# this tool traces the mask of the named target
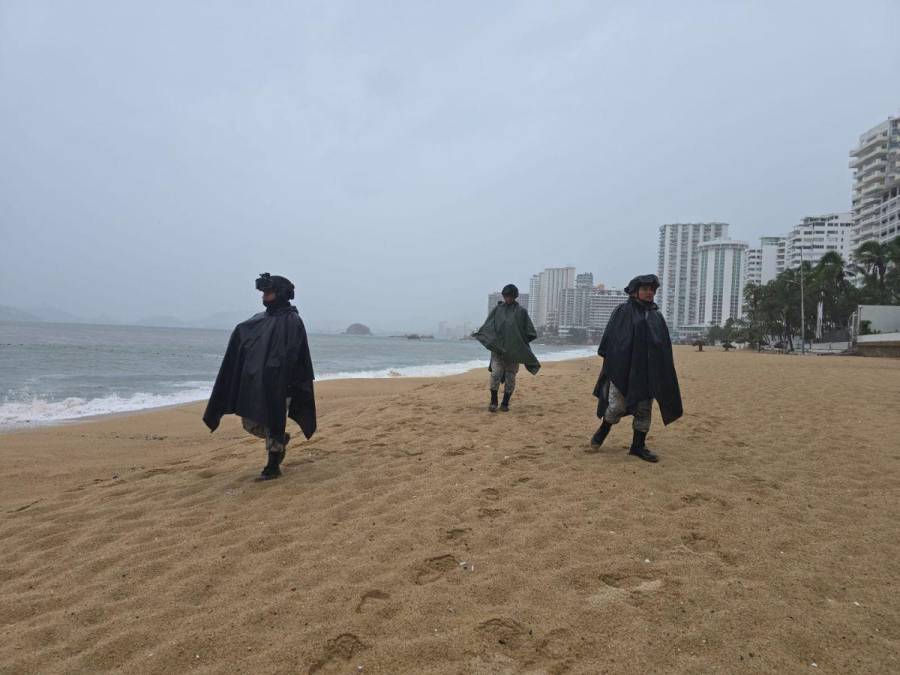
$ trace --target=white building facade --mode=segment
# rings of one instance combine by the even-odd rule
[[[793,228],[787,237],[786,264],[788,268],[794,269],[800,266],[801,260],[815,265],[827,252],[832,251],[839,253],[845,261],[849,262],[852,246],[854,223],[852,213],[837,213],[803,218],[801,223]]]
[[[606,327],[613,310],[628,299],[627,294],[622,290],[597,287],[592,290],[590,298],[589,319],[589,332],[599,339]]]
[[[743,312],[743,296],[747,273],[747,252],[749,247],[746,242],[721,239],[699,244],[700,272],[698,293],[699,299],[699,307],[695,324],[687,329],[693,331],[702,331],[711,325],[724,326],[728,319],[740,319]]]
[[[767,236],[760,239],[761,260],[760,267],[760,283],[764,284],[775,279],[775,277],[786,269],[787,259],[787,238],[782,236]]]
[[[758,285],[762,283],[762,248],[747,248],[746,283]]]
[[[568,336],[573,329],[586,330],[591,338],[599,339],[605,329],[613,310],[620,304],[626,301],[628,296],[623,291],[615,289],[606,289],[602,284],[595,287],[584,286],[562,290],[559,305],[558,326],[559,336]]]
[[[880,205],[880,232],[879,239],[883,242],[887,242],[892,240],[900,235],[900,183],[895,183],[882,193],[882,201]]]
[[[897,220],[885,222],[883,218],[884,203],[893,199],[889,196],[900,181],[900,117],[890,117],[885,121],[860,136],[859,145],[850,152],[850,168],[854,170],[852,201],[854,228],[851,244],[852,251],[866,241],[886,242],[897,235]],[[896,202],[888,209],[896,207]],[[890,232],[893,223],[894,233]]]
[[[575,267],[562,267],[560,268],[547,268],[539,274],[532,277],[530,284],[530,300],[528,309],[535,326],[539,328],[546,327],[551,324],[556,325],[559,319],[559,307],[560,291],[567,289],[573,289],[575,285]]]
[[[658,274],[662,286],[656,299],[674,337],[680,336],[682,327],[697,326],[700,303],[699,291],[700,273],[700,263],[699,246],[705,242],[728,238],[728,224],[717,222],[711,223],[683,223],[662,225],[659,229]]]

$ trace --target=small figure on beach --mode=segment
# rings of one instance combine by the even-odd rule
[[[604,359],[602,369],[593,393],[598,399],[597,415],[602,419],[601,425],[590,440],[592,448],[600,448],[613,426],[625,415],[633,415],[633,439],[629,453],[649,462],[659,461],[657,455],[646,447],[645,440],[650,427],[653,399],[657,401],[665,426],[683,415],[680,391],[674,365],[670,335],[665,321],[654,302],[656,292],[660,285],[658,277],[652,274],[634,277],[625,289],[630,298],[613,311],[598,348],[598,354]]]
[[[526,309],[517,302],[519,292],[515,284],[508,284],[501,291],[503,300],[492,309],[483,325],[472,335],[491,352],[489,368],[490,374],[490,397],[489,412],[498,411],[498,394],[500,383],[504,384],[504,392],[502,401],[499,406],[499,411],[508,412],[511,397],[516,387],[516,377],[521,363],[532,375],[538,372],[540,364],[528,344],[537,338],[537,333]]]
[[[316,430],[316,410],[313,384],[314,376],[305,327],[296,307],[289,302],[294,298],[294,286],[287,278],[264,273],[256,281],[256,289],[263,293],[262,301],[266,309],[238,325],[232,334],[203,418],[210,430],[215,432],[223,415],[233,413],[242,417],[243,427],[250,434],[266,440],[267,462],[258,480],[270,480],[281,476],[280,468],[291,435],[285,431],[287,417],[298,424],[308,440]]]

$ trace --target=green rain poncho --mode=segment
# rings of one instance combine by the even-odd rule
[[[502,302],[493,308],[481,328],[477,331],[473,335],[482,345],[505,361],[523,364],[530,373],[536,374],[540,368],[540,364],[528,344],[538,336],[526,309],[516,302],[509,305]]]

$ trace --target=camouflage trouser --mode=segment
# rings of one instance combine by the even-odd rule
[[[284,454],[286,446],[279,440],[271,436],[267,427],[248,418],[242,418],[242,423],[244,430],[256,437],[265,439],[267,452]],[[287,408],[290,408],[290,398],[287,398]]]
[[[492,352],[490,364],[491,368],[490,379],[490,389],[493,391],[498,391],[502,380],[504,383],[504,389],[505,393],[512,394],[516,385],[516,375],[519,369],[519,363],[512,363],[503,361],[499,356]]]
[[[609,388],[608,397],[608,405],[604,414],[604,420],[611,424],[617,424],[626,412],[626,398],[611,381],[608,384]],[[633,430],[646,433],[650,429],[652,410],[652,399],[648,399],[638,403],[633,415]]]

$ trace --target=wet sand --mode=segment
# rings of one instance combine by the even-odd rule
[[[325,382],[319,385],[320,431],[311,442],[293,442],[280,480],[254,483],[265,458],[262,442],[245,434],[233,416],[212,436],[200,422],[201,404],[0,436],[0,673],[102,672],[395,673],[900,672],[900,360],[737,353],[676,348],[686,416],[665,429],[656,415],[647,443],[662,455],[656,466],[626,455],[631,425],[619,424],[598,454],[584,452],[597,422],[592,391],[600,359],[548,364],[536,378],[522,373],[511,413],[487,413],[486,370],[448,378]]]

